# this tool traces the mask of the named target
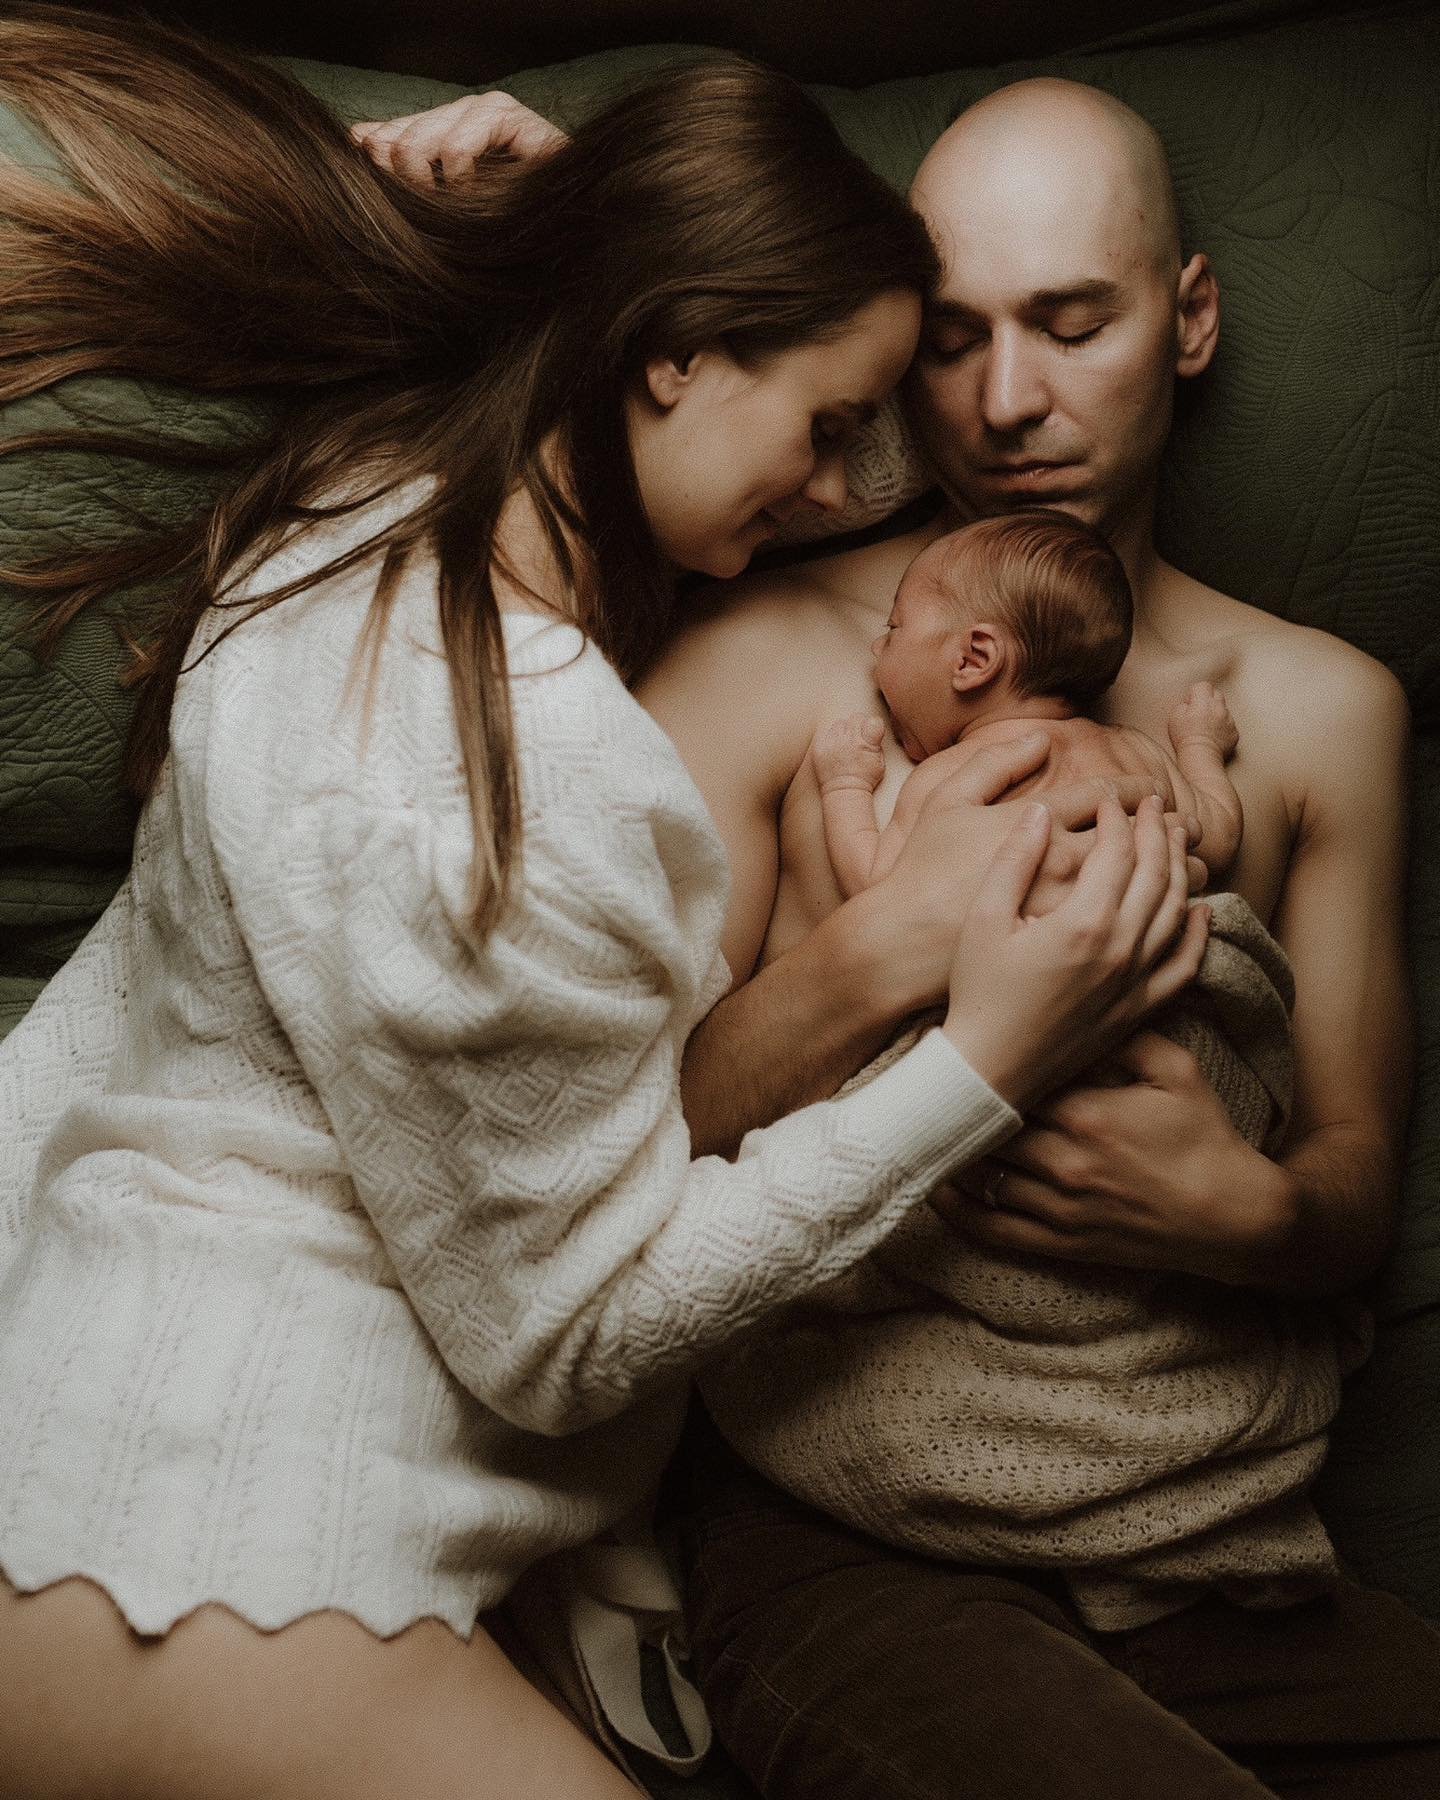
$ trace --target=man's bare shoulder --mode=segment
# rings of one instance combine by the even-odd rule
[[[1404,705],[1403,688],[1383,664],[1333,633],[1288,621],[1170,569],[1165,594],[1165,615],[1170,624],[1183,622],[1181,634],[1199,639],[1221,651],[1231,678],[1264,690],[1272,703],[1283,697],[1297,679],[1307,683],[1305,711],[1310,712],[1308,684],[1312,681],[1322,684],[1317,699],[1351,708],[1378,708],[1389,713]]]
[[[1287,770],[1300,796],[1314,790],[1319,776],[1328,781],[1339,764],[1347,769],[1389,767],[1408,733],[1409,709],[1402,685],[1385,665],[1333,633],[1278,617],[1184,577],[1188,615],[1219,653],[1216,673],[1245,735],[1264,738],[1276,767]]]

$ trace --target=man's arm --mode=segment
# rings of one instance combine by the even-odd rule
[[[1318,718],[1327,719],[1309,780],[1295,855],[1273,925],[1296,973],[1296,1088],[1289,1147],[1280,1162],[1296,1183],[1292,1217],[1271,1258],[1261,1257],[1257,1272],[1264,1285],[1340,1291],[1375,1271],[1391,1239],[1398,1193],[1402,1138],[1411,1088],[1413,1045],[1403,934],[1409,719],[1404,693],[1389,673],[1368,661],[1353,670],[1347,657],[1328,694],[1312,694]]]
[[[1382,668],[1337,644],[1307,674],[1307,714],[1316,728],[1292,749],[1299,814],[1292,858],[1272,928],[1291,959],[1297,982],[1295,1103],[1287,1149],[1272,1163],[1240,1139],[1188,1052],[1147,1033],[1114,1062],[1132,1085],[1076,1087],[1038,1111],[1036,1126],[1006,1150],[999,1213],[963,1203],[954,1216],[982,1242],[1079,1260],[1187,1270],[1237,1284],[1311,1294],[1343,1291],[1374,1272],[1392,1232],[1402,1130],[1409,1094],[1410,1026],[1402,935],[1407,709],[1400,687]]]

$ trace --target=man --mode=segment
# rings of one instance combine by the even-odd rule
[[[686,634],[642,688],[642,697],[680,745],[727,838],[735,887],[725,949],[740,982],[764,954],[765,968],[710,1015],[687,1054],[687,1100],[699,1149],[732,1149],[745,1130],[839,1084],[906,1014],[944,989],[944,933],[930,946],[912,894],[925,844],[883,897],[833,912],[839,895],[777,892],[777,838],[819,832],[819,802],[804,759],[814,729],[847,711],[878,711],[869,654],[907,562],[960,517],[1040,503],[1070,512],[1103,530],[1124,561],[1136,598],[1135,642],[1102,716],[1164,737],[1167,711],[1196,678],[1221,687],[1241,732],[1231,774],[1245,804],[1244,844],[1230,878],[1282,941],[1296,970],[1299,1084],[1292,1144],[1278,1165],[1243,1147],[1178,1051],[1143,1036],[1127,1055],[1132,1086],[1072,1093],[1005,1153],[1000,1209],[967,1225],[996,1243],[1122,1263],[1188,1268],[1232,1281],[1317,1293],[1341,1291],[1374,1269],[1390,1234],[1408,1062],[1400,914],[1406,701],[1389,672],[1339,639],[1281,621],[1203,586],[1161,560],[1154,545],[1155,493],[1176,378],[1195,378],[1211,363],[1218,337],[1218,286],[1203,254],[1181,261],[1169,175],[1155,134],[1117,100],[1071,83],[1043,79],[1010,87],[973,107],[941,138],[919,170],[912,196],[931,224],[948,271],[907,388],[911,413],[951,507],[929,526],[849,554],[727,586],[714,613]],[[896,968],[880,919],[910,939],[914,967]]]
[[[1222,689],[1240,731],[1231,774],[1245,805],[1245,840],[1230,878],[1287,949],[1296,975],[1296,1098],[1289,1143],[1274,1162],[1244,1144],[1186,1051],[1143,1032],[1102,1073],[1044,1106],[983,1179],[988,1207],[965,1195],[949,1203],[956,1226],[991,1247],[1206,1276],[1287,1295],[1335,1295],[1375,1269],[1391,1228],[1409,1063],[1400,916],[1406,706],[1397,682],[1357,650],[1210,590],[1160,559],[1153,540],[1157,477],[1177,380],[1202,374],[1218,344],[1219,290],[1204,255],[1181,256],[1173,195],[1159,140],[1136,115],[1099,91],[1047,79],[1000,90],[962,116],[927,156],[913,188],[947,268],[908,387],[910,411],[948,501],[941,518],[907,535],[728,589],[650,676],[641,696],[679,744],[727,839],[735,885],[725,947],[738,984],[690,1041],[684,1080],[698,1150],[732,1150],[746,1130],[837,1086],[947,983],[962,862],[981,867],[1008,821],[963,793],[936,794],[887,880],[846,904],[822,875],[820,799],[805,754],[815,730],[844,713],[878,709],[869,656],[907,562],[959,518],[1043,503],[1100,528],[1123,559],[1136,597],[1135,642],[1103,716],[1163,738],[1166,713],[1197,678]],[[1440,1645],[1394,1601],[1356,1589],[1269,1614],[1207,1601],[1145,1629],[1088,1640],[1053,1584],[1032,1572],[956,1570],[891,1551],[826,1523],[735,1468],[717,1448],[703,1465],[692,1588],[697,1649],[720,1731],[769,1795],[1236,1795],[1268,1791],[1363,1795],[1440,1793]],[[892,743],[879,801],[889,804],[909,765]]]

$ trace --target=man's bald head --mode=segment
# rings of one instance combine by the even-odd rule
[[[1036,78],[1001,88],[969,108],[942,134],[923,161],[912,188],[912,200],[931,223],[945,253],[945,239],[967,215],[981,209],[1004,215],[1013,226],[1043,230],[1048,217],[1074,219],[1077,214],[1107,218],[1116,241],[1167,274],[1179,270],[1181,254],[1177,206],[1164,148],[1154,128],[1117,98],[1093,87],[1054,78]]]
[[[1212,358],[1218,331],[1218,286],[1202,253],[1182,264],[1174,190],[1160,139],[1146,122],[1113,96],[1074,82],[1037,78],[1002,88],[967,110],[940,138],[920,167],[911,195],[930,226],[944,265],[940,290],[929,304],[919,353],[906,384],[910,415],[935,472],[961,512],[985,514],[1038,504],[1070,512],[1141,554],[1151,531],[1159,465],[1170,423],[1176,378],[1199,374]]]

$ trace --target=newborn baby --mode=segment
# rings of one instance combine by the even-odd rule
[[[873,797],[884,771],[883,722],[875,716],[847,715],[818,733],[810,750],[820,790],[826,843],[837,881],[847,899],[891,868],[928,793],[985,745],[1043,730],[1083,758],[1086,739],[1101,731],[1123,737],[1133,767],[1154,779],[1167,810],[1198,819],[1201,835],[1195,851],[1215,877],[1230,865],[1240,844],[1242,804],[1224,769],[1238,736],[1224,699],[1207,683],[1195,683],[1167,720],[1174,757],[1148,736],[1130,728],[1098,726],[1082,716],[1113,682],[1129,649],[1132,613],[1131,591],[1120,559],[1098,533],[1063,514],[1035,511],[981,520],[935,541],[910,564],[899,586],[885,633],[874,644],[876,682],[889,710],[896,738],[917,769],[901,790],[889,826],[879,831]],[[1013,791],[1019,793],[1043,778],[1044,770]]]
[[[872,1256],[699,1378],[714,1422],[749,1462],[794,1495],[883,1540],[930,1557],[1055,1571],[1093,1629],[1130,1629],[1217,1587],[1245,1605],[1274,1605],[1316,1590],[1333,1576],[1334,1554],[1307,1496],[1339,1397],[1342,1347],[1329,1309],[1168,1271],[1118,1269],[982,1248],[922,1206]],[[1194,817],[1212,877],[1237,856],[1242,807],[1224,766],[1238,739],[1225,702],[1209,684],[1195,684],[1168,718],[1173,757],[1147,736],[1084,718],[1116,677],[1131,641],[1132,599],[1121,563],[1096,532],[1060,514],[1034,512],[979,522],[936,541],[908,567],[875,655],[876,682],[911,762],[889,826],[878,832],[874,795],[883,770],[881,719],[852,715],[817,733],[811,748],[824,832],[788,840],[830,863],[847,898],[889,870],[928,791],[985,743],[1046,730],[1053,756],[1025,786],[1041,788],[1057,763],[1076,773],[1102,741],[1124,767],[1154,778],[1171,810]],[[1148,1023],[1191,1051],[1243,1138],[1272,1155],[1284,1138],[1291,1100],[1293,980],[1282,951],[1238,894],[1215,895],[1207,956],[1193,987]],[[903,1036],[853,1081],[869,1080],[909,1040]]]

